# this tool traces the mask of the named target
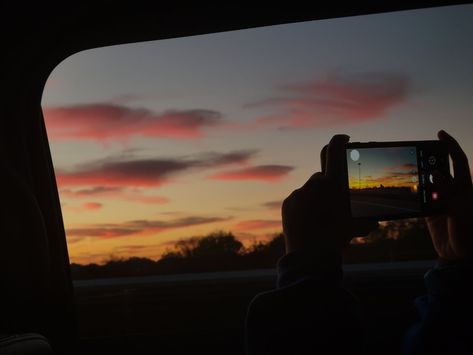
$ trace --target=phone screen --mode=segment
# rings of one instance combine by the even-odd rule
[[[375,217],[382,219],[390,219],[401,218],[405,216],[416,216],[425,215],[438,210],[440,201],[439,193],[434,189],[432,172],[436,169],[444,172],[446,163],[448,172],[448,159],[445,154],[440,152],[438,146],[431,143],[426,145],[418,144],[396,146],[364,147],[361,143],[359,147],[354,146],[347,149],[347,162],[348,184],[352,216],[356,218]]]

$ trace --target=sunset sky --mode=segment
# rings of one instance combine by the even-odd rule
[[[352,156],[353,150],[347,150],[347,163],[349,183],[349,189],[379,188],[382,184],[383,187],[408,187],[417,192],[418,171],[415,145],[411,147],[365,148],[355,149],[356,155]]]
[[[191,37],[108,47],[81,52],[68,58],[53,71],[46,85],[42,102],[59,187],[71,262],[100,262],[112,255],[122,257],[134,255],[156,258],[177,240],[218,230],[231,230],[247,244],[281,231],[280,202],[319,168],[319,151],[335,133],[348,133],[353,141],[412,140],[434,139],[439,129],[445,129],[459,140],[470,157],[473,152],[472,130],[473,96],[473,4],[450,7],[309,22]]]

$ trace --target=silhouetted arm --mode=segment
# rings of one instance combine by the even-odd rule
[[[357,302],[351,294],[340,286],[342,277],[341,262],[341,250],[348,245],[352,237],[366,234],[377,227],[377,223],[370,221],[356,221],[351,218],[343,180],[346,176],[341,163],[346,156],[345,147],[349,137],[342,135],[332,137],[327,149],[322,152],[322,172],[314,174],[302,187],[292,192],[284,201],[282,208],[282,218],[286,249],[286,255],[278,262],[278,285],[276,290],[258,295],[252,302],[248,311],[246,332],[248,353],[252,355],[270,354],[361,354],[362,344],[359,313]]]
[[[448,209],[446,214],[426,218],[433,244],[439,256],[439,265],[425,275],[425,281],[427,289],[427,295],[416,300],[416,305],[422,318],[408,333],[405,340],[404,349],[405,354],[473,354],[473,304],[471,287],[473,272],[473,216],[472,212],[473,200],[473,186],[467,157],[456,140],[444,131],[440,131],[437,136],[446,145],[453,163],[454,176],[444,176],[437,172],[434,173],[434,186],[440,194],[446,197],[448,204]]]
[[[446,354],[473,354],[473,305],[471,288],[473,272],[473,264],[456,264],[458,265],[441,266],[434,268],[425,275],[425,282],[427,290],[427,295],[417,298],[415,303],[420,315],[420,321],[410,329],[406,336],[404,344],[404,353],[409,355]]]
[[[340,286],[342,275],[339,255],[315,255],[311,253],[297,251],[288,254],[281,259],[278,264],[278,286],[276,290],[258,295],[252,302],[249,308],[247,320],[247,344],[248,354],[254,355],[265,354],[362,354],[363,340],[360,323],[360,314],[357,301],[349,292]]]

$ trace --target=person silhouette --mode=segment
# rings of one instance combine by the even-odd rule
[[[344,197],[344,173],[339,162],[345,159],[345,147],[349,140],[348,135],[335,135],[321,153],[322,171],[314,174],[302,187],[292,192],[284,201],[282,208],[282,219],[286,253],[277,263],[278,278],[276,289],[257,295],[249,305],[246,322],[246,348],[249,355],[271,354],[364,354],[365,344],[361,323],[362,311],[356,298],[342,286],[341,252],[354,236],[366,235],[378,226],[377,222],[351,218],[348,201]],[[437,135],[446,145],[453,162],[454,177],[434,173],[434,183],[439,192],[448,196],[448,214],[426,218],[434,246],[439,258],[436,266],[425,275],[427,294],[415,300],[421,318],[407,333],[399,349],[406,354],[473,354],[473,342],[470,329],[473,313],[468,290],[468,277],[472,271],[473,240],[471,236],[471,207],[473,203],[473,190],[467,158],[457,142],[443,130]]]

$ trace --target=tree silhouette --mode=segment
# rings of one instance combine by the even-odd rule
[[[243,248],[243,244],[238,240],[235,237],[231,232],[218,231],[210,234],[204,237],[199,239],[195,248],[193,252],[195,257],[231,257],[238,256],[240,252]]]
[[[246,248],[231,232],[217,231],[201,237],[192,237],[177,241],[172,248],[166,251],[159,260],[152,260],[148,258],[132,257],[127,259],[111,257],[102,265],[94,264],[84,265],[72,264],[71,268],[74,279],[83,279],[181,273],[219,271],[266,268],[274,268],[278,260],[284,253],[284,239],[282,233],[276,235],[267,241],[258,241]],[[401,260],[432,259],[436,257],[424,219],[410,219],[406,220],[383,222],[380,227],[365,238],[357,239],[357,244],[352,245],[343,251],[344,263],[381,262]]]
[[[174,246],[175,251],[174,252],[184,258],[190,258],[194,257],[194,253],[199,241],[199,237],[190,237],[192,238],[183,239],[176,242]]]
[[[217,231],[202,237],[193,237],[177,241],[174,246],[174,250],[169,250],[162,255],[161,259],[187,259],[198,258],[219,257],[217,256],[228,257],[237,256],[243,249],[243,245],[231,232]]]

